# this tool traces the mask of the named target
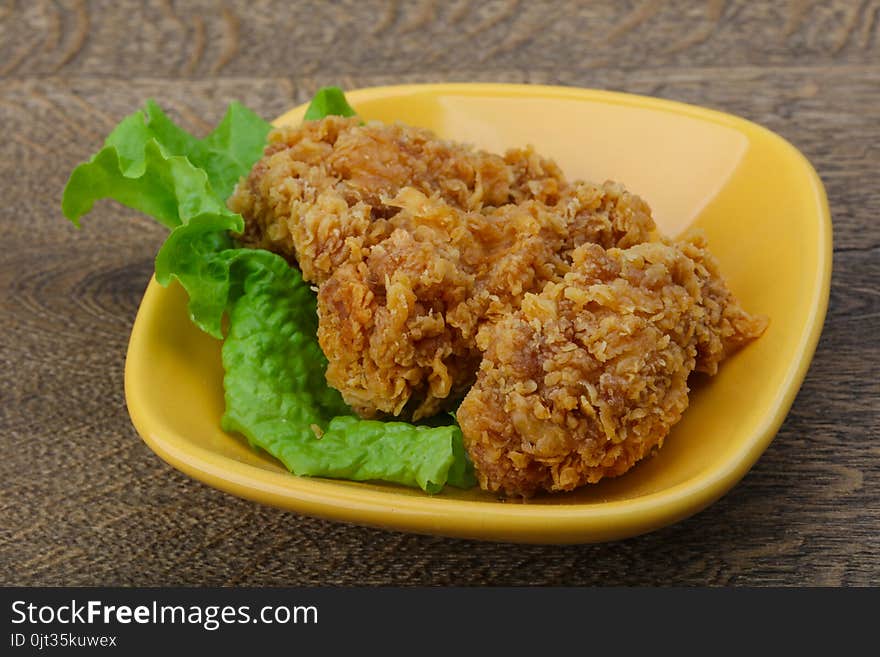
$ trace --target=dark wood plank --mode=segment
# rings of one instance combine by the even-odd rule
[[[0,7],[0,218],[5,242],[0,264],[0,427],[4,458],[0,460],[0,584],[871,584],[880,576],[880,449],[877,445],[880,281],[880,77],[877,2],[746,2],[590,4],[423,2],[296,5],[227,3],[209,12],[200,3],[10,2]],[[164,230],[113,204],[100,205],[78,232],[61,220],[60,191],[72,167],[96,148],[109,127],[148,97],[155,97],[189,128],[202,132],[219,117],[229,99],[240,98],[269,118],[304,100],[321,84],[339,83],[347,87],[444,79],[547,83],[610,88],[704,104],[754,119],[790,139],[813,162],[826,184],[835,226],[835,258],[830,310],[812,368],[778,437],[748,476],[725,498],[690,520],[649,535],[606,545],[557,547],[503,545],[392,533],[311,519],[238,500],[190,480],[159,461],[138,439],[125,412],[122,379],[127,336]]]
[[[874,1],[828,1],[749,2],[745,0],[638,0],[607,2],[497,0],[486,2],[424,0],[371,2],[352,0],[329,2],[232,2],[152,0],[76,0],[65,2],[6,2],[0,21],[0,74],[21,77],[64,75],[107,77],[146,76],[172,78],[339,75],[381,71],[391,75],[456,70],[475,72],[505,68],[547,72],[568,68],[633,68],[777,65],[874,64],[878,58],[878,4]]]

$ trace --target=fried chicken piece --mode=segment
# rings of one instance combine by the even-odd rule
[[[478,323],[487,312],[504,313],[526,291],[534,288],[566,266],[557,248],[564,238],[564,224],[555,216],[510,204],[488,213],[457,211],[437,198],[430,198],[409,187],[393,200],[401,209],[391,236],[372,247],[362,261],[342,264],[319,289],[318,302],[319,325],[318,338],[329,363],[326,375],[329,384],[341,391],[347,403],[362,416],[372,417],[379,413],[418,418],[430,416],[461,397],[473,380],[481,357],[474,342]]]
[[[340,391],[347,404],[361,416],[371,418],[380,413],[418,418],[430,416],[441,410],[443,399],[460,397],[471,383],[479,362],[479,353],[457,328],[448,323],[447,316],[466,302],[474,286],[474,276],[462,270],[454,249],[415,239],[412,234],[398,228],[389,238],[373,248],[365,261],[341,265],[319,289],[318,300],[319,323],[318,340],[329,362],[326,377],[329,384]]]
[[[400,210],[392,220],[395,228],[389,237],[373,246],[361,261],[338,265],[318,291],[319,342],[329,361],[326,377],[329,384],[341,391],[346,402],[364,418],[383,413],[420,419],[452,406],[473,382],[481,358],[475,337],[483,325],[516,311],[525,293],[540,290],[547,281],[557,280],[568,271],[571,247],[582,242],[598,242],[606,246],[626,245],[649,238],[654,226],[645,202],[610,182],[601,188],[579,183],[555,209],[535,200],[465,213],[435,196],[430,198],[410,187],[386,202]]]
[[[717,264],[700,237],[676,245],[653,241],[622,250],[586,244],[573,251],[573,268],[561,281],[548,284],[540,294],[526,294],[520,310],[480,334],[479,345],[485,352],[476,383],[460,405],[457,415],[469,455],[474,462],[482,489],[529,497],[539,490],[565,491],[623,473],[660,445],[688,405],[688,375],[696,369],[714,374],[720,361],[732,350],[762,334],[767,319],[750,316],[741,309],[718,273]]]
[[[408,186],[429,196],[436,195],[452,208],[470,211],[533,199],[554,205],[565,182],[558,166],[527,149],[510,150],[504,157],[440,139],[427,130],[397,124],[361,123],[359,118],[327,117],[318,121],[305,121],[301,126],[280,128],[271,132],[265,153],[229,199],[229,207],[243,216],[247,226],[240,240],[244,245],[267,249],[282,255],[300,267],[306,280],[319,284],[326,280],[335,268],[348,261],[359,262],[365,250],[388,237],[395,228],[392,220],[398,210],[386,201]]]

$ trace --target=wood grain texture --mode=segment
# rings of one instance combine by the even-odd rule
[[[318,3],[44,1],[0,3],[0,218],[4,240],[0,269],[0,584],[279,585],[336,584],[856,584],[880,583],[880,466],[878,369],[880,300],[880,1],[772,2],[642,0],[628,3],[423,1]],[[59,214],[61,189],[72,167],[95,150],[113,123],[152,96],[188,128],[203,133],[236,97],[269,118],[306,99],[320,84],[335,83],[350,88],[379,84],[453,80],[549,83],[624,90],[706,105],[754,119],[791,140],[814,163],[827,187],[835,229],[834,273],[828,317],[812,368],[779,435],[749,475],[724,499],[685,522],[642,537],[604,545],[557,547],[504,545],[401,534],[316,520],[244,502],[190,480],[159,461],[138,438],[124,409],[123,370],[128,333],[165,231],[148,220],[111,204],[101,204],[77,232]]]

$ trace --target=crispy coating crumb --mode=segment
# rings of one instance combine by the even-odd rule
[[[358,119],[330,118],[272,132],[266,153],[230,198],[230,207],[245,216],[244,244],[270,249],[299,264],[306,279],[319,284],[319,341],[329,361],[327,379],[364,418],[387,414],[418,419],[452,406],[473,382],[480,358],[475,339],[480,327],[515,310],[525,293],[540,290],[547,281],[559,279],[568,269],[573,249],[586,242],[625,247],[649,239],[655,230],[648,205],[616,184],[567,183],[557,166],[528,148],[512,150],[502,157],[436,138],[429,131],[400,125],[360,124]]]
[[[482,488],[511,495],[530,496],[540,490],[565,491],[625,472],[662,442],[688,405],[688,375],[696,369],[713,374],[727,353],[762,334],[767,319],[748,316],[738,305],[718,273],[717,264],[705,248],[704,240],[698,237],[678,244],[650,242],[623,249],[602,250],[601,246],[586,244],[573,251],[573,268],[561,281],[549,283],[540,294],[526,294],[520,309],[480,334],[479,347],[485,351],[477,381],[462,403],[457,414],[468,451],[475,464]]]

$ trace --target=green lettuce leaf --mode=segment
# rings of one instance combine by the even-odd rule
[[[176,126],[153,101],[148,101],[144,111],[138,111],[124,119],[107,138],[104,146],[91,160],[76,167],[64,191],[62,209],[66,217],[78,225],[80,217],[90,211],[94,202],[102,198],[112,198],[123,204],[152,216],[172,229],[199,214],[216,213],[236,216],[226,208],[225,200],[232,192],[236,183],[262,154],[271,125],[239,103],[231,104],[223,120],[209,136],[200,141]]]
[[[62,201],[62,209],[66,217],[79,226],[79,218],[89,212],[97,199],[112,198],[125,205],[148,214],[167,227],[172,229],[200,214],[231,214],[212,192],[205,172],[193,166],[186,157],[168,155],[157,141],[151,139],[143,143],[139,161],[135,162],[126,159],[126,155],[113,146],[106,146],[89,161],[75,168],[65,189]]]
[[[202,141],[178,128],[151,100],[142,111],[125,118],[107,139],[103,148],[89,161],[75,168],[64,190],[62,212],[76,225],[99,198],[111,198],[154,217],[172,230],[156,257],[156,279],[164,286],[177,279],[189,294],[189,315],[201,329],[223,340],[222,319],[228,314],[228,330],[222,349],[226,411],[220,423],[227,430],[242,433],[254,447],[266,450],[296,474],[362,480],[383,480],[437,492],[447,483],[465,488],[475,485],[472,467],[466,456],[458,426],[418,426],[402,422],[365,421],[354,416],[337,391],[327,385],[324,376],[327,364],[317,340],[316,297],[299,272],[278,255],[263,250],[238,248],[230,235],[243,231],[243,218],[227,209],[225,199],[261,155],[270,125],[241,105],[232,104],[222,122]],[[354,115],[339,89],[325,87],[312,100],[309,119],[329,114]]]
[[[159,251],[155,261],[156,278],[161,285],[166,286],[173,280],[179,280],[189,296],[188,309],[192,321],[203,330],[218,339],[223,339],[222,320],[226,312],[231,282],[228,262],[230,256],[244,250],[234,248],[234,244],[227,231],[241,232],[240,224],[232,222],[229,217],[221,215],[201,215],[172,231]]]
[[[290,268],[281,258],[260,250],[249,257],[236,259],[232,264],[236,286],[231,295],[229,332],[222,347],[226,411],[221,424],[226,431],[237,431],[281,461],[295,474],[359,480],[382,480],[410,486],[418,486],[430,493],[439,492],[445,483],[462,486],[472,485],[458,426],[430,427],[398,422],[368,421],[351,416],[339,393],[324,383],[326,361],[315,336],[317,325],[314,295],[297,270]]]
[[[148,101],[145,108],[123,119],[106,139],[104,147],[89,161],[74,168],[63,195],[62,212],[76,225],[98,199],[110,198],[153,217],[172,231],[155,260],[157,280],[164,286],[178,279],[189,294],[189,314],[198,326],[215,337],[222,338],[221,324],[228,293],[228,271],[212,263],[212,254],[220,248],[233,248],[228,232],[238,233],[244,229],[243,218],[228,209],[225,200],[238,180],[261,155],[271,125],[239,103],[231,104],[223,120],[207,138],[199,140],[176,126],[153,101]]]
[[[331,86],[322,88],[317,91],[305,113],[304,120],[317,120],[325,117],[329,115],[336,115],[346,117],[355,116],[357,113],[348,103],[342,90],[336,87]]]

